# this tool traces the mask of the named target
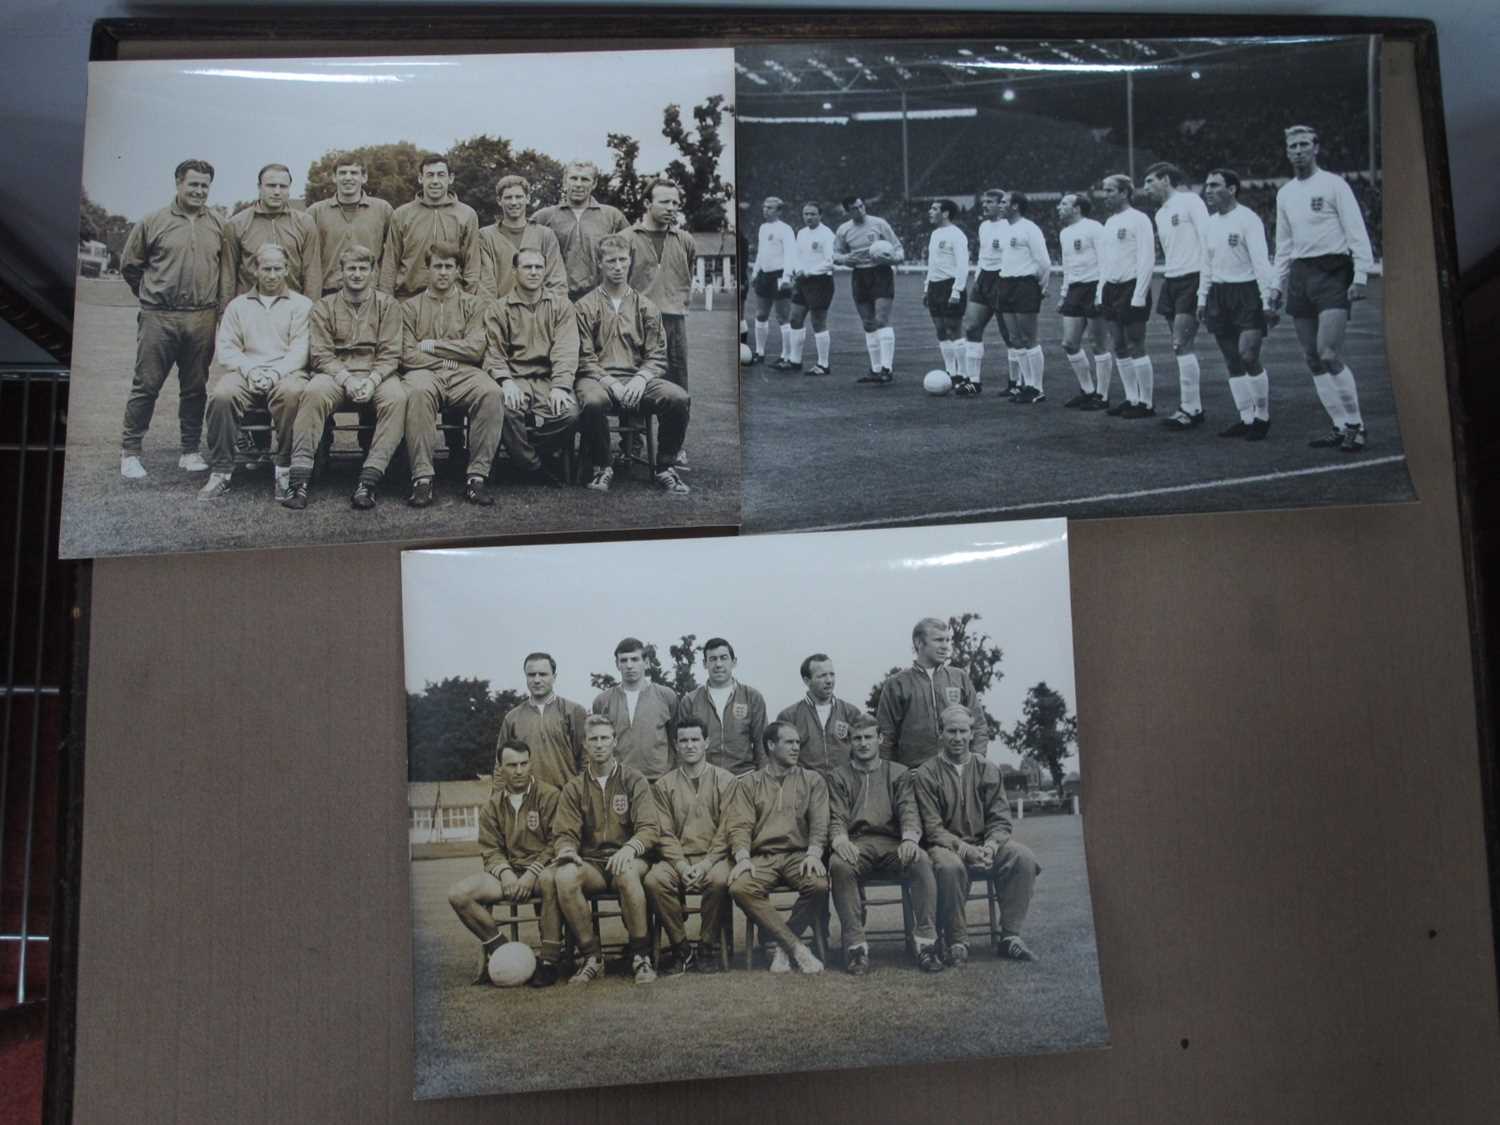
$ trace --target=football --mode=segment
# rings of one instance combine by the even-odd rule
[[[892,243],[886,240],[880,239],[870,244],[869,251],[872,257],[878,261],[886,262],[893,258],[895,249]]]
[[[943,369],[933,369],[926,373],[923,380],[923,387],[927,394],[934,396],[943,396],[949,394],[953,386],[952,377]]]
[[[488,971],[491,981],[498,987],[514,987],[525,984],[532,976],[536,967],[536,957],[527,943],[514,941],[502,944],[491,953],[488,963]]]
[[[748,344],[742,343],[739,348],[739,360],[741,364],[748,364],[753,357],[752,349]]]

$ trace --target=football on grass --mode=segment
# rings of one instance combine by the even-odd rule
[[[491,981],[498,987],[515,987],[526,983],[531,977],[536,967],[536,958],[530,946],[523,942],[508,942],[499,946],[491,953],[488,964],[488,971]]]
[[[925,374],[923,381],[923,387],[927,394],[935,396],[943,396],[949,394],[952,389],[953,383],[951,376],[943,369],[934,369]]]

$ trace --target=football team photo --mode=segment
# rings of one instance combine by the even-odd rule
[[[924,1062],[1104,1047],[1108,1042],[1085,854],[1065,523],[1056,520],[836,534],[404,552],[403,589],[417,1098],[432,1098]],[[661,589],[659,598],[574,599],[603,572],[621,589]],[[530,576],[550,576],[540,596]]]
[[[711,50],[91,64],[61,552],[64,557],[685,526],[735,526],[739,521],[731,51]]]
[[[744,245],[742,388],[746,531],[835,529],[1028,515],[1086,517],[1413,500],[1385,350],[1378,37],[1262,39],[855,42],[745,48],[736,52],[739,229]]]

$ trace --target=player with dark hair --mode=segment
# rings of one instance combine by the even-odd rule
[[[590,712],[608,717],[615,729],[617,741],[616,754],[622,763],[636,769],[654,783],[674,766],[674,726],[678,697],[674,690],[646,678],[645,644],[635,637],[626,637],[615,646],[614,661],[621,681],[598,694],[591,704]]]
[[[660,858],[644,879],[644,889],[671,947],[658,968],[663,975],[677,975],[693,970],[710,974],[720,969],[720,937],[729,902],[729,865],[726,839],[721,827],[735,780],[733,773],[706,762],[707,745],[703,721],[689,718],[678,727],[678,766],[656,780],[652,788],[657,804],[659,831],[657,851]],[[688,943],[684,915],[684,896],[695,893],[701,895],[701,923],[697,950]]]
[[[321,295],[326,296],[336,292],[342,285],[339,261],[344,249],[353,244],[368,246],[377,256],[375,276],[380,277],[379,256],[383,251],[394,212],[392,205],[385,200],[365,193],[368,175],[363,159],[347,152],[335,157],[333,172],[334,195],[311,204],[306,211],[318,234],[322,276],[319,280]]]
[[[512,740],[524,741],[532,750],[532,772],[540,780],[560,789],[582,769],[586,713],[580,705],[555,694],[556,661],[549,653],[533,651],[523,659],[523,669],[528,697],[509,711],[502,720],[496,747]]]
[[[1268,315],[1273,274],[1262,220],[1248,207],[1237,204],[1240,181],[1235,171],[1216,167],[1205,178],[1205,192],[1214,209],[1207,226],[1204,265],[1197,298],[1197,314],[1217,341],[1229,373],[1229,386],[1239,413],[1238,420],[1220,433],[1220,437],[1242,437],[1251,441],[1264,440],[1269,429],[1269,381],[1260,361],[1260,351],[1269,322],[1274,322],[1274,313]]]
[[[563,166],[562,202],[536,211],[532,221],[548,228],[556,235],[562,253],[570,301],[576,302],[598,285],[597,244],[602,237],[627,231],[630,225],[624,214],[615,207],[597,201],[592,195],[601,171],[592,160],[574,159]]]
[[[628,284],[653,304],[661,317],[666,347],[665,379],[686,393],[689,371],[687,317],[690,299],[695,283],[697,249],[693,235],[679,226],[682,201],[680,188],[669,179],[658,177],[647,180],[642,189],[645,205],[642,218],[628,230],[633,256]]]
[[[1002,319],[1009,342],[1009,356],[1019,375],[1019,384],[1011,399],[1018,404],[1034,404],[1044,400],[1044,354],[1037,340],[1037,320],[1050,278],[1051,263],[1045,240],[1039,227],[1025,216],[1030,202],[1023,192],[1007,191],[1003,201],[1006,230],[1001,250],[998,285],[995,307]]]
[[[547,987],[557,982],[557,966],[562,950],[562,924],[554,880],[552,828],[558,805],[559,790],[531,776],[531,750],[521,739],[504,740],[498,751],[498,784],[480,813],[478,839],[482,870],[452,885],[448,901],[461,922],[481,943],[480,970],[474,984],[489,984],[488,957],[505,939],[492,914],[492,907],[501,903],[525,904],[539,898],[536,908],[542,941],[537,967],[529,983],[533,987]]]
[[[1284,297],[1286,313],[1292,317],[1316,391],[1332,423],[1332,433],[1309,442],[1310,446],[1359,453],[1365,448],[1366,436],[1354,373],[1343,360],[1341,350],[1353,303],[1363,299],[1374,255],[1357,198],[1345,178],[1320,168],[1317,161],[1320,146],[1317,132],[1309,126],[1295,125],[1285,130],[1286,151],[1295,175],[1277,191],[1275,277],[1271,292],[1271,308],[1279,310]]]
[[[955,380],[962,378],[961,365],[961,326],[965,304],[965,290],[970,262],[967,235],[954,223],[959,208],[951,199],[935,200],[928,208],[928,219],[934,228],[929,238],[927,271],[924,279],[923,303],[933,323],[945,371]]]
[[[749,364],[764,363],[770,316],[774,310],[780,327],[782,348],[780,358],[789,362],[792,330],[789,324],[791,279],[798,269],[796,235],[782,218],[783,200],[775,195],[763,200],[763,219],[758,230],[757,254],[750,275],[751,291],[755,299],[753,321],[754,343]]]
[[[762,736],[766,728],[766,704],[760,691],[738,681],[733,674],[737,659],[732,644],[722,637],[710,637],[701,648],[708,682],[682,695],[678,703],[677,722],[679,730],[684,721],[697,720],[703,723],[708,743],[707,760],[738,775],[747,773],[761,765],[764,759]]]
[[[790,351],[784,367],[780,359],[773,367],[784,370],[801,370],[805,340],[804,326],[810,313],[817,362],[804,373],[810,376],[830,375],[831,336],[828,328],[827,317],[835,289],[833,249],[834,233],[822,221],[822,209],[817,202],[807,202],[802,209],[803,226],[796,234],[796,274],[792,287]]]
[[[828,840],[829,804],[827,784],[819,773],[799,766],[800,738],[793,724],[777,721],[765,727],[763,766],[739,779],[733,787],[724,832],[734,863],[730,873],[730,892],[737,905],[758,928],[777,943],[769,968],[772,973],[790,973],[793,961],[803,974],[821,973],[823,964],[798,936],[812,925],[818,925],[827,908],[828,882],[822,856]],[[780,885],[799,892],[789,918],[784,921],[770,900],[770,893]]]
[[[1109,330],[1111,346],[1126,396],[1121,403],[1108,408],[1107,414],[1128,418],[1154,417],[1154,373],[1145,343],[1150,313],[1149,301],[1155,262],[1155,243],[1150,219],[1131,205],[1135,186],[1127,175],[1114,174],[1104,178],[1101,193],[1104,204],[1110,214],[1104,226],[1097,302]]]
[[[1089,217],[1092,207],[1088,194],[1083,191],[1064,194],[1056,207],[1062,227],[1059,235],[1063,273],[1063,295],[1058,309],[1063,321],[1062,347],[1080,385],[1080,394],[1064,403],[1065,407],[1092,411],[1106,408],[1112,370],[1105,325],[1096,302],[1103,235],[1103,225]],[[1094,354],[1093,365],[1081,347],[1087,331]]]
[[[486,507],[494,504],[486,483],[502,433],[505,414],[501,389],[481,367],[486,345],[484,321],[485,301],[478,294],[464,292],[458,283],[463,264],[462,250],[454,244],[436,240],[427,247],[424,258],[427,288],[402,303],[403,329],[402,370],[407,392],[405,430],[413,483],[407,504],[421,509],[433,502],[433,457],[438,417],[444,408],[463,409],[468,419],[468,458],[463,496],[467,503]]]
[[[966,669],[955,667],[949,663],[953,650],[953,633],[948,621],[929,616],[918,621],[912,631],[913,665],[888,677],[881,686],[876,712],[880,731],[881,757],[912,768],[938,754],[942,748],[938,717],[945,707],[962,704],[972,712],[973,753],[983,756],[988,746],[988,725]]]
[[[863,713],[860,708],[834,694],[836,679],[833,661],[826,653],[817,652],[802,660],[799,671],[807,692],[803,699],[783,709],[777,717],[778,721],[791,723],[798,731],[801,742],[800,764],[825,774],[849,761],[852,723]]]
[[[1000,907],[999,955],[1011,960],[1032,961],[1036,958],[1020,936],[1040,866],[1031,850],[1013,840],[1008,804],[998,766],[970,753],[972,714],[962,706],[949,706],[940,715],[943,751],[910,774],[922,822],[924,838],[936,877],[938,922],[946,965],[961,969],[968,960],[966,906],[972,869],[991,873]]]
[[[894,266],[904,260],[904,252],[896,232],[885,219],[869,215],[864,198],[856,195],[844,198],[843,207],[850,217],[837,228],[834,244],[834,263],[852,268],[851,295],[865,332],[865,340],[871,370],[855,382],[876,385],[889,385],[894,377],[895,330],[890,324],[890,313],[894,297]]]
[[[542,290],[556,296],[567,296],[567,279],[557,235],[549,228],[527,218],[527,211],[531,201],[531,187],[526,179],[518,175],[506,175],[497,180],[495,192],[499,210],[497,221],[480,229],[478,235],[480,262],[477,292],[488,301],[511,293],[515,283],[514,256],[523,249],[541,251],[545,260]]]
[[[963,380],[955,383],[954,394],[964,397],[978,396],[982,391],[982,369],[984,353],[983,333],[992,318],[996,319],[1003,340],[1009,346],[1010,339],[1003,319],[996,315],[1002,253],[1008,225],[1004,218],[1004,192],[996,187],[983,192],[980,202],[982,218],[978,230],[978,257],[974,282],[969,289],[961,326],[964,337],[963,352]],[[1014,390],[1018,383],[1018,364],[1011,364],[1008,390]]]
[[[323,275],[320,238],[314,222],[307,212],[293,209],[290,204],[291,173],[284,164],[272,163],[261,168],[257,178],[258,197],[255,203],[241,210],[223,224],[223,252],[221,258],[221,301],[224,306],[235,296],[256,289],[255,253],[262,244],[271,243],[279,245],[286,255],[288,287],[303,294],[316,303],[323,295]]]
[[[1204,418],[1200,389],[1200,364],[1193,346],[1199,322],[1195,314],[1209,215],[1204,201],[1192,189],[1184,172],[1174,164],[1160,161],[1147,169],[1143,186],[1156,202],[1155,224],[1164,254],[1164,280],[1157,298],[1156,311],[1168,321],[1179,372],[1179,409],[1162,422],[1167,429],[1184,432],[1202,424]]]
[[[419,166],[419,186],[415,197],[394,210],[380,261],[380,288],[402,300],[422,292],[427,287],[426,250],[432,243],[441,241],[458,247],[462,257],[463,268],[460,279],[464,292],[477,292],[480,271],[479,231],[477,213],[451,192],[452,176],[446,157],[429,153],[421,159]]]

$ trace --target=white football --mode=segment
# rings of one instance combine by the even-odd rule
[[[886,240],[881,239],[873,242],[869,248],[871,256],[882,261],[888,261],[894,257],[895,249],[894,245]]]
[[[508,942],[499,946],[491,953],[488,964],[488,971],[491,981],[499,987],[514,987],[525,984],[532,976],[536,967],[536,958],[530,946],[523,942]]]
[[[923,380],[923,387],[927,394],[934,396],[944,396],[951,392],[953,385],[952,377],[943,369],[933,369],[926,373]]]
[[[747,344],[742,343],[739,348],[739,358],[741,364],[748,364],[753,357],[753,353],[751,347]]]

